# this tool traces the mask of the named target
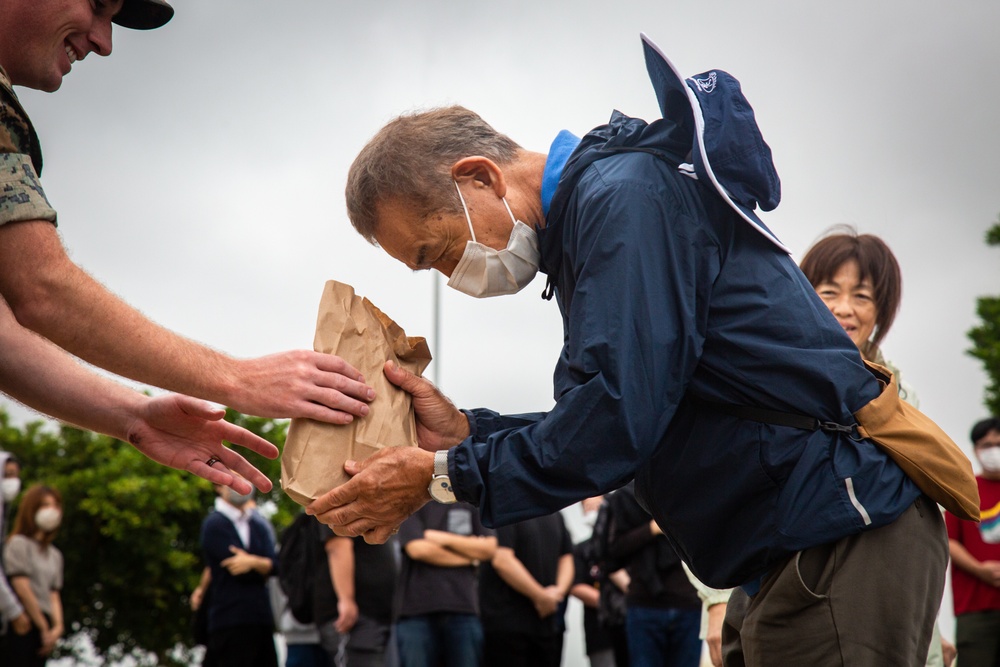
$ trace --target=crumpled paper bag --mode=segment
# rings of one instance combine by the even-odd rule
[[[326,283],[320,305],[314,342],[315,351],[338,355],[360,371],[376,393],[368,415],[345,425],[337,425],[301,418],[292,419],[281,457],[281,487],[294,500],[303,506],[349,479],[343,468],[346,460],[361,461],[382,448],[392,446],[418,446],[411,395],[387,381],[383,371],[384,362],[394,360],[404,368],[420,375],[432,358],[425,338],[407,337],[403,329],[365,298],[357,296],[351,286],[331,280]]]

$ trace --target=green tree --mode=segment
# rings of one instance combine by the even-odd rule
[[[973,347],[968,351],[970,355],[982,361],[988,377],[984,403],[991,414],[1000,415],[1000,296],[984,296],[977,299],[977,313],[982,323],[971,329],[967,334],[973,343]],[[987,231],[985,239],[987,244],[993,246],[1000,246],[1000,216],[998,216],[998,222]]]
[[[196,585],[203,566],[199,542],[200,523],[215,501],[212,484],[188,473],[167,468],[151,461],[127,444],[108,437],[49,422],[33,422],[21,427],[12,426],[7,414],[0,409],[0,446],[22,460],[24,484],[43,483],[56,487],[64,497],[64,519],[55,543],[65,555],[65,583],[62,593],[68,635],[86,632],[101,655],[108,658],[146,651],[153,653],[160,664],[187,660],[192,616],[187,597]],[[272,520],[278,531],[289,523],[299,507],[279,489],[280,463],[243,450],[244,455],[273,481],[276,487],[269,494],[258,494],[258,504],[273,502],[277,510]],[[288,422],[249,417],[229,410],[226,418],[280,446],[284,441]]]

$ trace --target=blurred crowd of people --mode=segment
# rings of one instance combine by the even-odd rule
[[[398,534],[384,544],[367,544],[362,537],[341,537],[304,512],[296,521],[297,536],[287,530],[279,539],[250,496],[220,486],[214,509],[205,519],[201,537],[206,563],[202,578],[190,599],[196,614],[196,641],[206,647],[203,666],[275,667],[280,663],[273,633],[282,635],[285,667],[557,667],[562,664],[568,598],[581,601],[586,654],[592,667],[696,667],[702,664],[722,665],[722,625],[730,590],[715,590],[699,582],[683,563],[650,515],[639,505],[631,484],[616,491],[581,502],[582,524],[590,534],[573,543],[563,515],[558,513],[492,530],[483,526],[476,507],[460,502],[450,505],[429,502],[402,525]],[[936,636],[927,664],[974,667],[1000,664],[1000,445],[1000,417],[977,422],[971,433],[979,474],[984,520],[978,525],[946,515],[951,552],[956,644]],[[20,511],[6,554],[18,569],[28,548],[44,573],[30,590],[51,586],[44,605],[25,603],[37,646],[50,647],[61,632],[56,571],[57,549],[39,560],[47,534],[35,523],[33,542],[24,536]],[[33,487],[21,502],[25,512],[58,507],[58,493],[41,486]],[[296,583],[279,575],[285,537],[297,552],[286,555],[296,568],[307,562],[311,572]],[[308,586],[307,596],[282,587]]]
[[[474,505],[428,503],[401,526],[398,534],[385,544],[368,544],[361,538],[341,537],[304,513],[276,544],[274,533],[250,497],[219,486],[215,508],[204,521],[201,538],[207,567],[191,599],[197,615],[197,640],[206,646],[204,666],[275,666],[278,658],[271,635],[276,628],[284,637],[287,667],[507,667],[514,665],[557,667],[562,663],[568,596],[579,597],[585,609],[587,650],[593,665],[697,665],[702,650],[698,634],[701,602],[672,549],[628,488],[587,502],[588,516],[596,517],[600,505],[599,532],[574,546],[562,514],[557,513],[492,530],[484,527]],[[282,557],[295,567],[313,569],[309,576],[281,577]],[[606,605],[600,602],[602,588],[610,586],[620,594],[604,594]],[[612,561],[617,573],[603,574]]]
[[[0,450],[0,535],[4,538],[0,561],[0,663],[6,667],[39,667],[45,664],[65,631],[61,592],[63,581],[63,555],[53,543],[62,520],[62,496],[56,488],[42,484],[33,484],[21,494],[21,466],[19,461],[8,453]],[[21,495],[9,530],[7,526],[8,506]]]

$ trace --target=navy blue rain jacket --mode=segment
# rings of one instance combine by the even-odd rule
[[[485,525],[497,526],[544,514],[635,480],[637,495],[699,578],[718,588],[750,583],[795,551],[891,523],[921,493],[893,462],[870,441],[855,442],[846,435],[796,429],[738,419],[692,399],[768,408],[850,425],[853,413],[877,396],[880,388],[863,364],[858,351],[790,257],[739,218],[715,191],[675,169],[689,138],[666,119],[650,123],[615,113],[608,124],[591,131],[567,160],[544,227],[539,233],[542,261],[563,315],[565,342],[554,373],[555,408],[544,414],[502,416],[484,409],[469,412],[472,435],[452,452],[449,471],[459,497],[478,505]]]

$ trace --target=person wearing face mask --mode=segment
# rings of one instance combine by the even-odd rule
[[[3,565],[2,549],[0,549],[0,627],[0,657],[2,657],[4,642],[2,636],[9,632],[23,635],[30,631],[32,623],[16,595],[10,586]],[[21,489],[21,463],[8,452],[0,450],[0,542],[6,538],[7,528],[8,506],[15,500]]]
[[[62,497],[56,489],[42,485],[34,485],[25,492],[17,512],[11,532],[4,547],[4,560],[7,576],[32,624],[31,629],[26,634],[9,633],[4,639],[3,667],[38,667],[46,663],[58,640],[64,633],[63,613],[60,591],[63,585],[63,555],[52,543],[62,519]]]
[[[974,454],[982,471],[977,477],[981,501],[981,523],[976,524],[961,520],[950,513],[946,517],[951,559],[953,606],[956,619],[956,643],[961,667],[995,667],[1000,664],[1000,417],[995,416],[976,422],[970,433]]]
[[[349,220],[359,233],[410,268],[440,270],[455,289],[478,296],[502,295],[523,287],[536,269],[546,273],[545,298],[555,297],[564,324],[563,348],[555,365],[552,409],[543,413],[504,415],[485,409],[460,411],[428,381],[386,364],[386,377],[412,395],[420,447],[386,447],[361,463],[344,466],[351,479],[314,501],[307,509],[340,533],[383,542],[404,519],[429,500],[477,504],[484,524],[495,528],[551,512],[633,481],[637,499],[698,579],[715,588],[735,587],[723,632],[723,657],[730,665],[913,665],[924,662],[943,590],[949,549],[936,500],[971,518],[979,518],[978,492],[969,460],[938,426],[900,400],[890,371],[868,365],[756,209],[771,210],[781,198],[779,177],[738,80],[720,69],[684,79],[654,44],[642,36],[646,67],[662,116],[650,122],[617,113],[581,138],[563,130],[544,153],[527,150],[462,106],[405,114],[387,124],[364,147],[349,170],[346,194]],[[927,454],[916,467],[908,452]],[[812,568],[800,579],[800,562]]]
[[[252,507],[252,493],[241,494],[229,487],[216,486],[217,494],[214,510],[204,519],[201,530],[201,543],[211,583],[211,594],[207,598],[207,647],[215,667],[277,667],[277,657],[273,637],[274,625],[267,580],[276,568],[275,542],[263,519]]]

